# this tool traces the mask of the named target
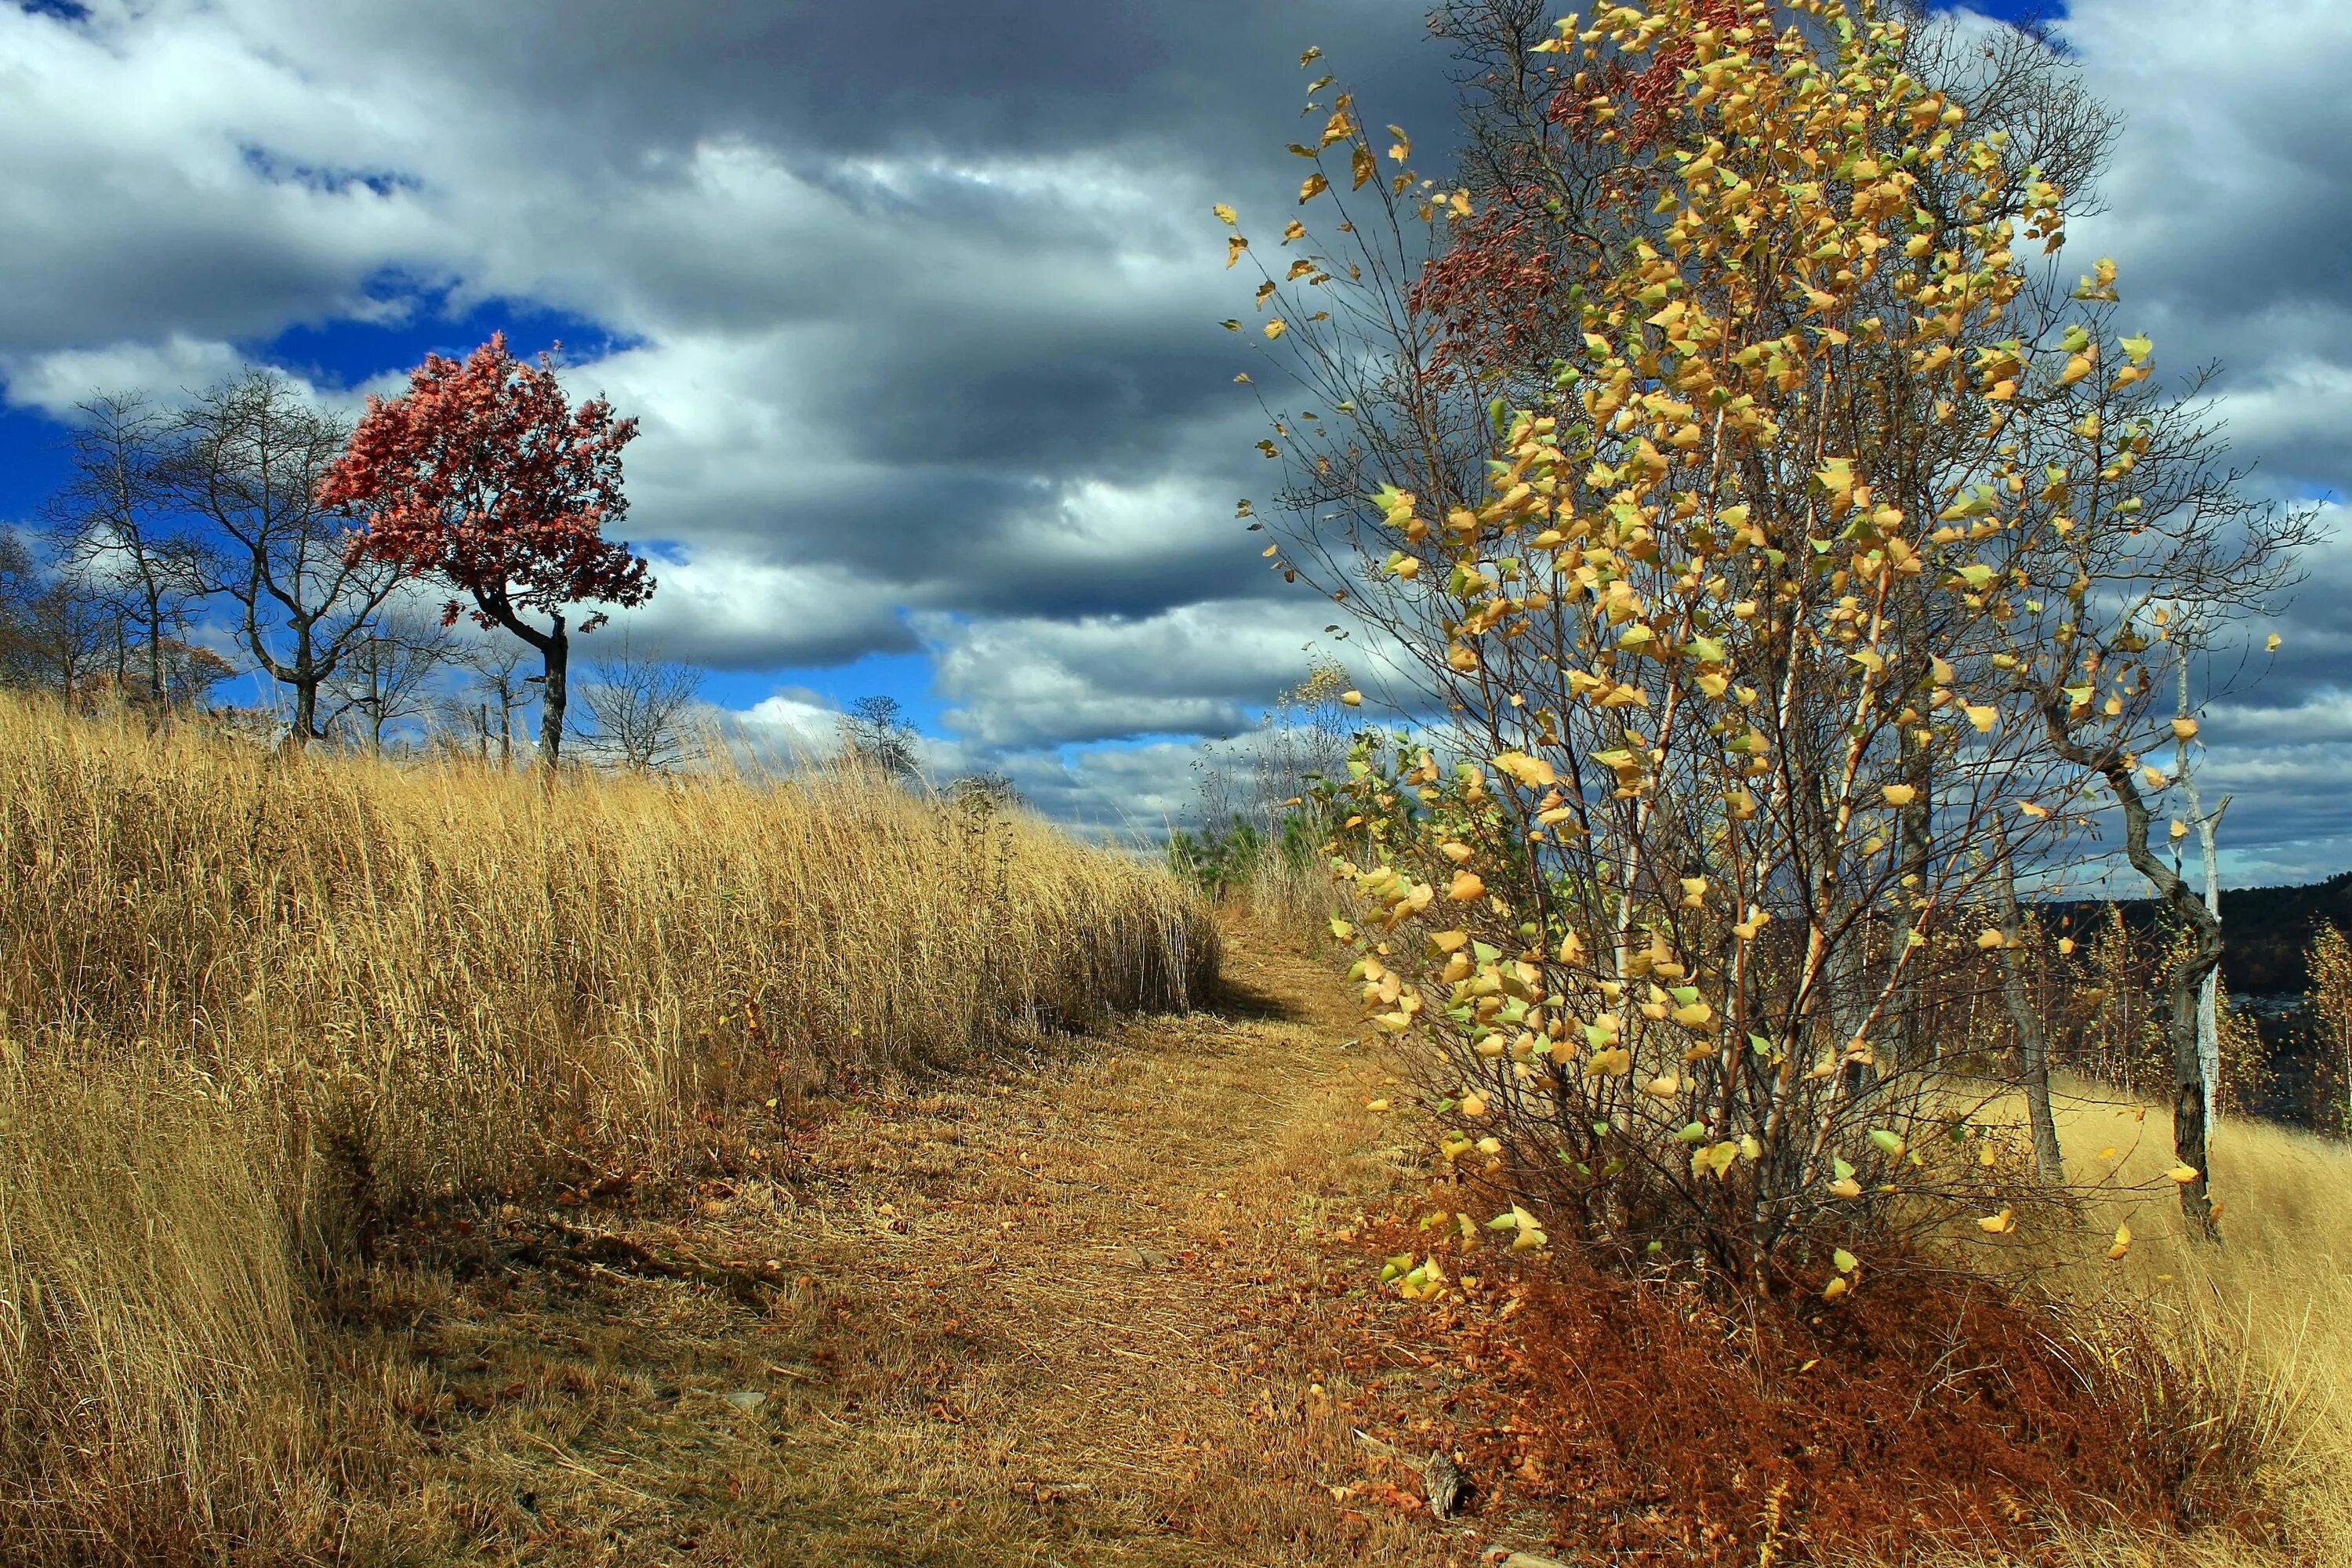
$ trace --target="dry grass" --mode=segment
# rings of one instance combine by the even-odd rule
[[[719,774],[686,780],[540,780],[458,765],[405,770],[344,758],[271,758],[219,737],[89,720],[0,697],[0,1394],[5,1396],[0,1559],[156,1561],[249,1544],[309,1553],[325,1524],[318,1453],[339,1417],[315,1389],[306,1300],[404,1215],[454,1195],[533,1188],[591,1169],[677,1173],[710,1162],[723,1133],[814,1090],[958,1063],[1053,1025],[1094,1025],[1127,1009],[1180,1007],[1214,965],[1214,934],[1193,898],[1153,868],[1076,847],[1039,824],[941,806],[854,780],[779,784]]]
[[[385,1339],[428,1373],[437,1394],[411,1417],[427,1451],[407,1474],[422,1498],[360,1523],[354,1540],[400,1542],[425,1560],[625,1568],[774,1563],[1049,1568],[1195,1568],[1275,1562],[1320,1568],[1370,1562],[1421,1568],[1466,1560],[1478,1538],[1328,1490],[1363,1482],[1370,1457],[1350,1431],[1354,1379],[1292,1334],[1297,1301],[1323,1289],[1313,1274],[1319,1233],[1368,1201],[1390,1201],[1397,1170],[1362,1147],[1382,1126],[1362,1108],[1372,1070],[1331,1015],[1266,1003],[1338,994],[1315,964],[1244,934],[1228,964],[1262,996],[1224,999],[1220,1014],[1134,1022],[1092,1047],[912,1092],[813,1106],[782,1166],[684,1193],[642,1189],[574,1214],[660,1249],[777,1260],[793,1287],[750,1303],[673,1279],[560,1276],[504,1263],[545,1221],[530,1211],[494,1218],[460,1244],[444,1237],[381,1305]],[[1361,1272],[1345,1267],[1329,1285],[1363,1293]]]
[[[142,732],[0,703],[0,1559],[12,1563],[667,1563],[1213,1564],[1467,1562],[1487,1541],[1544,1545],[1545,1522],[1507,1502],[1451,1527],[1410,1511],[1412,1458],[1485,1372],[1412,1345],[1357,1258],[1368,1214],[1413,1214],[1421,1167],[1364,1102],[1398,1092],[1346,1038],[1355,1014],[1324,964],[1245,932],[1232,966],[1260,993],[1190,1019],[1132,1022],[1083,1052],[1044,1026],[1193,1000],[1214,943],[1195,901],[1167,877],[1016,821],[980,818],[845,782],[777,788],[741,779],[562,783],[329,760],[271,762],[226,742]],[[2278,1541],[2062,1523],[2048,1563],[2229,1568],[2351,1561],[2352,1153],[2269,1128],[2224,1123],[2213,1160],[2228,1245],[2190,1245],[2168,1194],[2129,1191],[2169,1163],[2162,1114],[2078,1095],[2063,1128],[2077,1179],[2124,1174],[2032,1262],[2088,1307],[2153,1329],[2190,1377],[2197,1411],[2252,1436]],[[583,1224],[663,1257],[747,1265],[778,1285],[743,1290],[555,1255]],[[1321,919],[1304,889],[1262,889],[1252,902],[1291,931]],[[2124,1218],[2139,1239],[2120,1266],[2096,1257]],[[377,1265],[344,1266],[364,1237]]]
[[[275,1521],[293,1498],[310,1445],[302,1301],[277,1198],[252,1179],[258,1152],[243,1145],[237,1121],[186,1076],[125,1068],[73,1069],[21,1061],[0,1071],[0,1398],[6,1411],[0,1532],[9,1560],[164,1560],[207,1540],[243,1535]]]
[[[2270,1563],[2352,1562],[2352,1148],[2248,1119],[2224,1121],[2212,1137],[2210,1181],[2222,1207],[2223,1245],[2215,1247],[2193,1239],[2165,1173],[2174,1163],[2167,1110],[2126,1101],[2100,1087],[2076,1083],[2059,1088],[2058,1120],[2070,1184],[2091,1191],[2071,1220],[2052,1214],[2042,1235],[1995,1248],[1977,1238],[1984,1266],[2001,1273],[2025,1268],[2102,1321],[2147,1335],[2185,1375],[2192,1409],[2170,1413],[2173,1426],[2230,1431],[2241,1483],[2253,1489],[2272,1522],[2267,1543],[2218,1531],[2182,1540],[2074,1521],[2059,1531],[2051,1560],[2068,1568],[2247,1568]],[[2103,1256],[2118,1225],[2128,1225],[2133,1243],[2120,1263]],[[2006,1108],[2021,1124],[2022,1106]]]

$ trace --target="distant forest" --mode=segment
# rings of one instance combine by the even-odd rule
[[[2307,987],[2306,954],[2317,923],[2327,920],[2352,935],[2352,871],[2316,883],[2224,890],[2220,894],[2224,949],[2221,968],[2224,987],[2235,996],[2303,993]],[[2105,901],[2065,900],[2042,904],[2044,917],[2058,934],[2071,934],[2105,917]],[[2153,928],[2161,910],[2157,900],[2116,900],[2127,926],[2137,932]]]

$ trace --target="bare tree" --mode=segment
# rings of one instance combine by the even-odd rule
[[[369,636],[372,622],[399,580],[398,567],[347,554],[348,523],[315,500],[320,480],[343,452],[347,431],[341,421],[308,405],[286,377],[269,370],[255,370],[210,388],[180,417],[171,431],[163,472],[176,503],[210,522],[222,537],[223,559],[212,585],[238,605],[240,639],[261,668],[288,689],[294,701],[289,740],[298,745],[322,735],[319,697],[353,647]]]
[[[886,777],[899,781],[912,781],[919,776],[916,733],[897,699],[884,695],[874,695],[858,699],[841,721],[843,757],[877,771]]]
[[[592,726],[583,743],[593,753],[636,773],[662,769],[690,760],[697,749],[691,724],[703,674],[695,667],[635,650],[625,634],[614,653],[593,663],[579,697]]]
[[[536,701],[536,685],[521,672],[529,652],[527,647],[501,638],[469,638],[457,658],[465,677],[457,689],[444,700],[444,724],[451,729],[472,732],[479,759],[487,763],[495,741],[499,766],[511,767],[518,736],[526,746],[531,743],[527,726],[517,720]]]
[[[0,682],[28,688],[47,688],[70,702],[103,680],[110,667],[110,650],[119,643],[120,622],[107,595],[70,572],[42,573],[24,542],[14,534],[0,534]]]
[[[168,668],[174,643],[184,647],[189,618],[210,591],[212,552],[175,510],[164,467],[170,422],[137,394],[99,394],[77,405],[82,418],[67,443],[73,476],[47,506],[61,577],[74,578],[111,614],[116,680],[121,690],[142,692],[146,701],[167,702],[173,686]]]
[[[423,718],[432,708],[434,677],[458,658],[456,640],[438,617],[404,605],[386,608],[351,642],[325,689],[338,707],[321,726],[331,730],[340,721],[362,738],[371,752],[382,754],[386,736],[409,720]]]
[[[37,685],[47,673],[41,662],[34,605],[44,588],[27,548],[13,532],[0,531],[0,683],[17,688]]]

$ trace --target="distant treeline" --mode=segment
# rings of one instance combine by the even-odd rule
[[[2224,889],[2220,896],[2223,947],[2221,971],[2225,988],[2238,996],[2304,993],[2310,985],[2306,956],[2319,923],[2326,921],[2352,932],[2352,871],[2322,881],[2294,886]],[[2105,920],[2106,900],[2062,900],[2042,904],[2041,911],[2055,934],[2083,935],[2092,922]],[[2152,899],[2114,900],[2128,929],[2139,935],[2155,930],[2160,906]]]

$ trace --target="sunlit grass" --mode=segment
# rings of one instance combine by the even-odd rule
[[[681,1169],[706,1156],[705,1129],[830,1082],[945,1067],[1044,1026],[1087,1025],[1126,1009],[1181,1007],[1213,969],[1215,939],[1196,898],[1152,865],[1078,846],[1032,818],[958,808],[861,778],[576,778],[270,754],[191,728],[163,731],[0,696],[0,1556],[11,1562],[169,1559],[243,1539],[292,1551],[321,1516],[323,1419],[306,1364],[307,1296],[403,1212],[451,1194],[516,1189],[597,1168]]]

